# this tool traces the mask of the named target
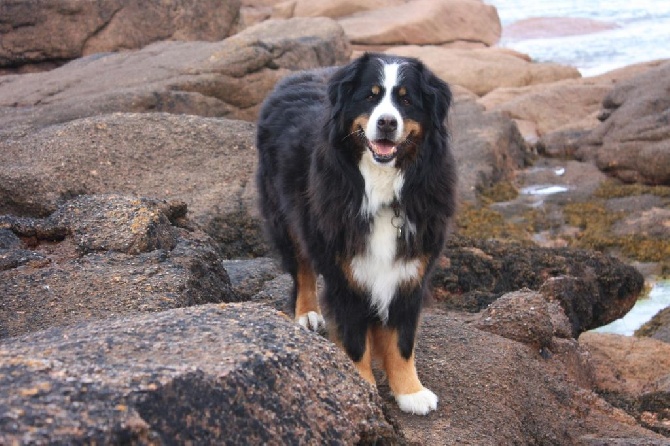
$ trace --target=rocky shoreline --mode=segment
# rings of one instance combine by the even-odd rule
[[[157,2],[138,7],[107,0],[100,2],[23,3],[4,7],[0,36],[0,316],[0,444],[92,443],[165,444],[180,442],[246,444],[504,444],[665,445],[670,438],[670,341],[667,309],[631,338],[586,332],[625,315],[644,292],[644,279],[670,275],[670,61],[650,62],[583,79],[573,67],[533,62],[527,56],[494,46],[503,31],[495,9],[477,0],[330,0],[326,2],[255,0],[212,2],[176,1],[168,11]],[[441,397],[438,410],[425,418],[399,413],[381,376],[378,393],[358,377],[345,356],[327,340],[294,325],[284,307],[291,280],[279,270],[261,233],[256,206],[254,120],[259,104],[277,80],[294,71],[345,63],[364,49],[419,57],[454,87],[455,99],[449,122],[461,180],[459,217],[433,280],[434,297],[427,307],[418,342],[417,361],[422,380]],[[549,195],[531,193],[533,186],[560,187],[561,192]]]

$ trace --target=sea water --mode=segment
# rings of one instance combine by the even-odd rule
[[[648,296],[638,301],[633,308],[624,317],[613,322],[605,326],[598,328],[592,331],[604,333],[614,333],[631,336],[639,328],[661,310],[670,306],[670,281],[662,281],[654,284],[652,289]]]
[[[496,7],[504,27],[521,19],[555,17],[566,18],[585,18],[613,24],[615,28],[595,33],[547,38],[511,39],[503,37],[500,46],[508,47],[530,55],[535,61],[554,62],[573,66],[579,69],[583,76],[591,76],[636,63],[660,59],[670,58],[670,0],[607,0],[485,0]]]

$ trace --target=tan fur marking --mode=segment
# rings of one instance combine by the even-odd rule
[[[353,273],[351,265],[351,259],[339,260],[341,272],[342,271],[350,287],[355,290],[361,292],[365,291],[355,279]]]
[[[415,139],[419,139],[423,133],[422,125],[416,121],[407,118],[404,122],[403,139],[406,139],[411,133]]]
[[[403,282],[398,286],[402,289],[407,290],[416,287],[420,285],[426,272],[428,261],[428,256],[424,255],[418,257],[419,261],[419,264],[416,276],[411,280]]]
[[[298,265],[297,282],[297,293],[295,313],[296,320],[300,317],[312,311],[320,313],[318,305],[316,289],[316,275],[310,264],[303,259],[299,259]]]
[[[381,90],[381,87],[377,85],[374,85],[371,90],[372,94],[376,95],[380,94]]]
[[[360,361],[354,363],[360,375],[367,381],[374,386],[376,384],[372,369],[372,333],[369,329],[366,338],[366,347],[363,356]]]
[[[415,393],[420,391],[424,388],[419,379],[416,370],[413,351],[409,359],[403,358],[398,347],[398,335],[397,330],[379,326],[377,326],[371,329],[372,334],[374,355],[381,360],[389,382],[390,387],[394,395],[402,395]]]
[[[369,116],[365,115],[361,115],[356,118],[353,122],[351,128],[351,132],[354,133],[360,131],[364,131],[366,128],[369,120]]]
[[[407,93],[407,91],[405,87],[400,87],[398,91],[398,95],[401,97],[405,96]]]

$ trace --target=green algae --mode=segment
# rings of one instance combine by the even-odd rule
[[[516,187],[511,183],[513,182],[505,180],[496,183],[489,187],[483,187],[477,190],[479,199],[485,204],[489,204],[497,202],[502,202],[514,200],[518,197],[519,193]]]
[[[563,209],[567,225],[579,227],[581,231],[579,235],[573,239],[571,244],[576,247],[601,251],[618,251],[626,257],[643,262],[661,262],[663,270],[667,272],[670,267],[670,239],[653,237],[637,234],[621,236],[613,233],[612,225],[625,217],[626,213],[621,212],[609,211],[603,202],[594,200],[585,202],[567,204]]]
[[[489,188],[478,190],[481,206],[466,203],[462,204],[456,219],[456,225],[458,233],[468,237],[479,239],[492,239],[530,243],[534,235],[543,231],[556,231],[561,239],[572,247],[604,252],[643,262],[656,262],[660,264],[662,276],[670,274],[670,238],[662,238],[639,234],[617,235],[613,230],[614,225],[628,216],[626,212],[609,210],[605,204],[608,199],[652,194],[661,197],[670,197],[670,187],[635,184],[622,184],[614,179],[602,182],[590,200],[562,204],[559,214],[544,207],[529,209],[511,219],[488,207],[492,203],[514,200],[518,195],[518,191],[511,182],[500,182]],[[569,226],[580,229],[577,235],[567,235],[559,230],[564,226]]]
[[[670,197],[670,186],[664,186],[660,185],[654,186],[646,185],[637,183],[633,184],[624,184],[614,180],[609,180],[601,183],[598,188],[594,193],[594,197],[603,199],[618,198],[650,194],[662,197]]]
[[[460,235],[476,239],[495,239],[506,241],[529,242],[531,238],[532,231],[532,227],[527,221],[515,222],[506,221],[504,217],[498,212],[488,208],[476,206],[469,203],[462,203],[459,209],[456,220],[457,231]]]

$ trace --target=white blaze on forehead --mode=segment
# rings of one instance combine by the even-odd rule
[[[365,130],[366,136],[369,140],[373,140],[380,139],[377,134],[377,122],[380,117],[389,115],[395,118],[398,124],[394,137],[396,142],[403,133],[403,123],[401,115],[392,100],[393,89],[400,84],[400,63],[395,62],[391,63],[382,62],[382,66],[380,83],[383,90],[383,98],[375,107],[372,112]]]

